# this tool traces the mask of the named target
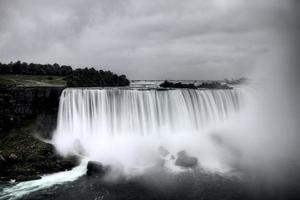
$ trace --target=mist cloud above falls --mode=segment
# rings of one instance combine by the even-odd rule
[[[132,79],[219,79],[244,76],[248,75],[253,69],[253,61],[271,50],[280,28],[277,23],[287,18],[294,3],[290,1],[269,0],[265,1],[229,1],[223,0],[203,1],[139,1],[121,0],[113,1],[103,0],[99,1],[93,0],[86,1],[78,0],[71,2],[67,1],[43,2],[35,0],[23,1],[15,1],[1,0],[0,5],[0,54],[1,62],[7,62],[19,60],[28,62],[69,64],[76,67],[86,66],[103,67],[121,73],[125,73]]]

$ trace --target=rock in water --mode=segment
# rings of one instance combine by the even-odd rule
[[[175,162],[175,165],[187,168],[192,168],[196,166],[197,166],[198,162],[197,158],[195,157],[188,156],[186,152],[185,151],[181,151],[177,153],[177,158]]]
[[[106,168],[108,167],[103,166],[103,164],[99,162],[95,161],[89,161],[87,165],[87,170],[86,174],[89,176],[93,175],[104,176],[108,169]]]

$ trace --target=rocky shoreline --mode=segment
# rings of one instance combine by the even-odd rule
[[[12,180],[19,181],[24,181],[37,179],[41,178],[42,175],[71,169],[79,163],[76,157],[63,158],[56,154],[54,147],[50,144],[44,142],[40,140],[36,137],[32,131],[34,130],[33,126],[31,123],[30,125],[17,129],[13,129],[5,136],[0,139],[0,181],[8,181]]]
[[[15,87],[13,88],[1,89],[0,94],[0,147],[0,181],[8,181],[12,180],[19,181],[23,181],[37,179],[41,178],[42,175],[71,169],[79,163],[75,157],[65,158],[60,157],[55,151],[54,147],[50,144],[44,142],[37,138],[50,139],[55,128],[60,95],[65,87]]]

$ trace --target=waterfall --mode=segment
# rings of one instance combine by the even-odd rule
[[[164,144],[170,148],[174,147],[174,143],[183,143],[184,139],[178,139],[179,136],[186,138],[191,133],[200,135],[207,127],[226,121],[231,115],[239,111],[241,107],[241,92],[238,90],[191,90],[187,89],[173,90],[158,90],[152,89],[148,90],[134,89],[108,88],[103,89],[69,88],[64,90],[61,96],[59,108],[57,129],[54,135],[53,141],[56,146],[58,151],[63,154],[69,154],[75,151],[83,151],[89,156],[102,161],[107,160],[111,157],[116,158],[120,153],[129,159],[129,154],[136,159],[136,152],[141,153],[143,148],[149,148],[153,144],[159,145]],[[203,143],[205,139],[201,139],[198,144]],[[124,153],[130,150],[130,154]]]

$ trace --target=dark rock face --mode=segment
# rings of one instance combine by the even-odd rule
[[[175,165],[187,168],[192,168],[196,166],[197,166],[198,162],[198,159],[195,157],[188,156],[186,152],[185,151],[181,151],[177,153],[177,158],[175,162]]]
[[[23,128],[11,131],[5,136],[0,139],[0,181],[9,181],[10,179],[14,179],[17,181],[21,181],[39,179],[43,174],[47,174],[65,170],[69,170],[79,164],[79,160],[75,157],[63,158],[56,154],[54,147],[50,144],[42,142],[31,134],[32,127],[23,127]]]
[[[42,142],[33,135],[37,135],[42,138],[50,139],[55,128],[59,104],[60,95],[64,88],[62,87],[14,87],[12,88],[0,88],[0,181],[8,181],[12,179],[20,181],[39,179],[42,175],[70,169],[79,164],[76,157],[63,158],[56,154],[54,147],[50,144]]]
[[[90,176],[94,175],[99,176],[101,177],[105,175],[109,169],[109,168],[104,166],[103,164],[102,166],[102,163],[95,161],[89,161],[87,165],[87,170],[86,174],[89,176]]]
[[[0,136],[12,128],[17,128],[23,126],[29,120],[36,120],[36,126],[37,132],[43,133],[42,137],[46,138],[50,138],[50,134],[51,134],[56,125],[56,121],[59,103],[60,94],[64,88],[60,87],[17,87],[13,88],[0,88]]]

